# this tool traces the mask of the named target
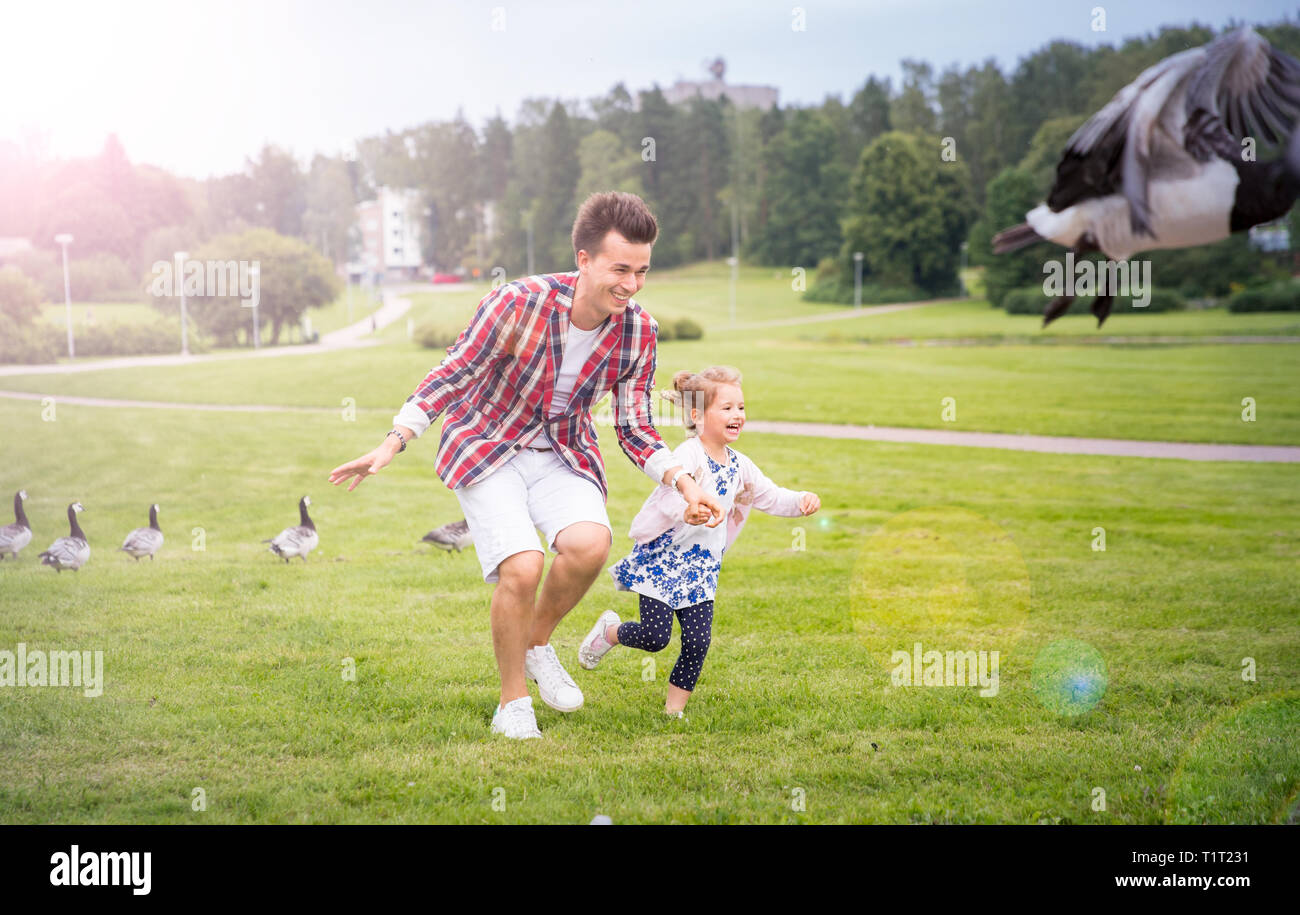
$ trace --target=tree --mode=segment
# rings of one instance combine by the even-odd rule
[[[902,90],[897,98],[892,101],[890,119],[894,130],[928,133],[933,133],[937,126],[937,119],[931,104],[933,93],[932,67],[927,62],[904,59],[901,63],[904,73]]]
[[[273,344],[278,343],[283,328],[297,322],[306,309],[323,305],[336,299],[340,290],[331,262],[300,240],[284,236],[266,228],[255,228],[237,235],[223,235],[212,239],[191,252],[191,260],[200,265],[216,262],[259,263],[259,319],[271,323]],[[241,304],[241,291],[228,289],[226,297],[214,295],[215,290],[205,285],[197,296],[187,299],[188,311],[205,335],[220,344],[234,345],[243,331],[247,338],[251,336],[251,309]],[[158,307],[174,308],[175,298],[157,300]]]
[[[303,217],[306,207],[306,180],[295,158],[290,154],[272,145],[265,145],[256,159],[246,159],[246,169],[251,183],[249,189],[253,196],[253,205],[257,214],[254,223],[273,229],[280,234],[301,237],[303,229]]]
[[[306,237],[328,258],[335,264],[343,264],[347,258],[348,231],[356,219],[355,202],[352,182],[347,163],[343,159],[318,155],[313,158],[312,166],[307,178],[305,195],[306,207],[303,217],[303,226]]]
[[[937,295],[956,289],[960,246],[966,235],[972,211],[969,171],[961,160],[945,161],[941,156],[940,138],[892,131],[876,139],[864,152],[851,184],[851,213],[845,223],[845,245],[840,259],[845,268],[851,268],[851,253],[864,252],[864,268],[876,283],[887,286],[912,286]]]
[[[835,161],[835,146],[832,128],[818,112],[802,109],[795,112],[783,131],[774,138],[765,151],[766,172],[763,193],[767,206],[766,220],[755,234],[750,253],[764,264],[813,267],[824,257],[833,256],[840,246],[841,232],[839,221],[847,176]]]
[[[641,159],[638,151],[628,148],[620,137],[608,130],[599,129],[583,138],[579,145],[578,154],[580,165],[580,175],[574,199],[580,203],[593,193],[615,190],[640,195],[644,193],[641,178]]]
[[[1024,169],[1010,168],[1000,173],[989,186],[985,211],[978,231],[972,231],[970,245],[985,251],[994,233],[1024,222],[1026,212],[1034,207],[1043,197],[1043,191],[1037,187],[1033,175]],[[1036,245],[1017,252],[989,257],[984,276],[986,295],[991,305],[998,307],[1007,293],[1015,289],[1040,284],[1043,280],[1042,267],[1045,255],[1043,247]]]

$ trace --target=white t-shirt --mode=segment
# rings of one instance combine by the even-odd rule
[[[551,402],[551,410],[547,418],[553,418],[562,414],[567,407],[579,374],[594,349],[597,338],[605,328],[605,321],[592,330],[583,330],[570,323],[565,340],[562,362],[556,377]],[[549,431],[545,437],[550,440]]]

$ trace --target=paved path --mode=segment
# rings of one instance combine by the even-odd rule
[[[1300,463],[1300,447],[1232,444],[1213,444],[988,433],[893,427],[754,420],[746,423],[748,431],[813,437],[988,448],[1050,453],[1195,460]],[[287,413],[335,413],[339,408],[188,403],[83,397],[0,390],[0,398],[39,401],[50,395],[59,403],[100,407],[176,409],[222,412]]]
[[[746,429],[751,431],[845,439],[992,448],[1050,453],[1101,455],[1210,461],[1243,461],[1300,463],[1300,447],[1229,444],[1212,444],[991,433],[874,426],[866,426],[753,420],[746,423]]]
[[[383,290],[384,302],[371,316],[342,329],[322,335],[318,343],[267,347],[211,354],[176,354],[120,357],[68,363],[0,366],[0,377],[21,375],[70,374],[107,369],[152,366],[184,365],[251,358],[268,358],[316,354],[343,349],[376,345],[383,341],[366,339],[368,335],[402,318],[410,309],[412,302],[398,293],[412,290],[410,286],[393,290]]]

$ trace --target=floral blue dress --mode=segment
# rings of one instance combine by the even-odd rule
[[[647,542],[636,544],[630,554],[617,562],[609,569],[618,589],[646,595],[678,609],[713,600],[716,593],[721,560],[728,544],[728,524],[724,523],[714,527],[687,524],[681,516],[687,503],[674,491],[660,497],[661,508],[656,508],[666,520],[672,517],[670,511],[676,510],[676,520],[669,529]],[[729,447],[727,465],[719,464],[700,447],[694,457],[703,461],[693,474],[705,492],[715,494],[726,516],[732,511],[741,472],[740,455]],[[643,512],[651,511],[652,496]],[[689,462],[682,465],[691,469]]]

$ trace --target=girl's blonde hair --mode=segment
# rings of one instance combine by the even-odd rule
[[[690,437],[700,434],[690,414],[692,408],[699,410],[701,414],[707,411],[714,401],[720,386],[726,384],[740,386],[742,379],[741,373],[732,366],[715,365],[696,373],[686,370],[675,373],[673,377],[673,391],[661,391],[662,397],[681,409],[686,435]]]

